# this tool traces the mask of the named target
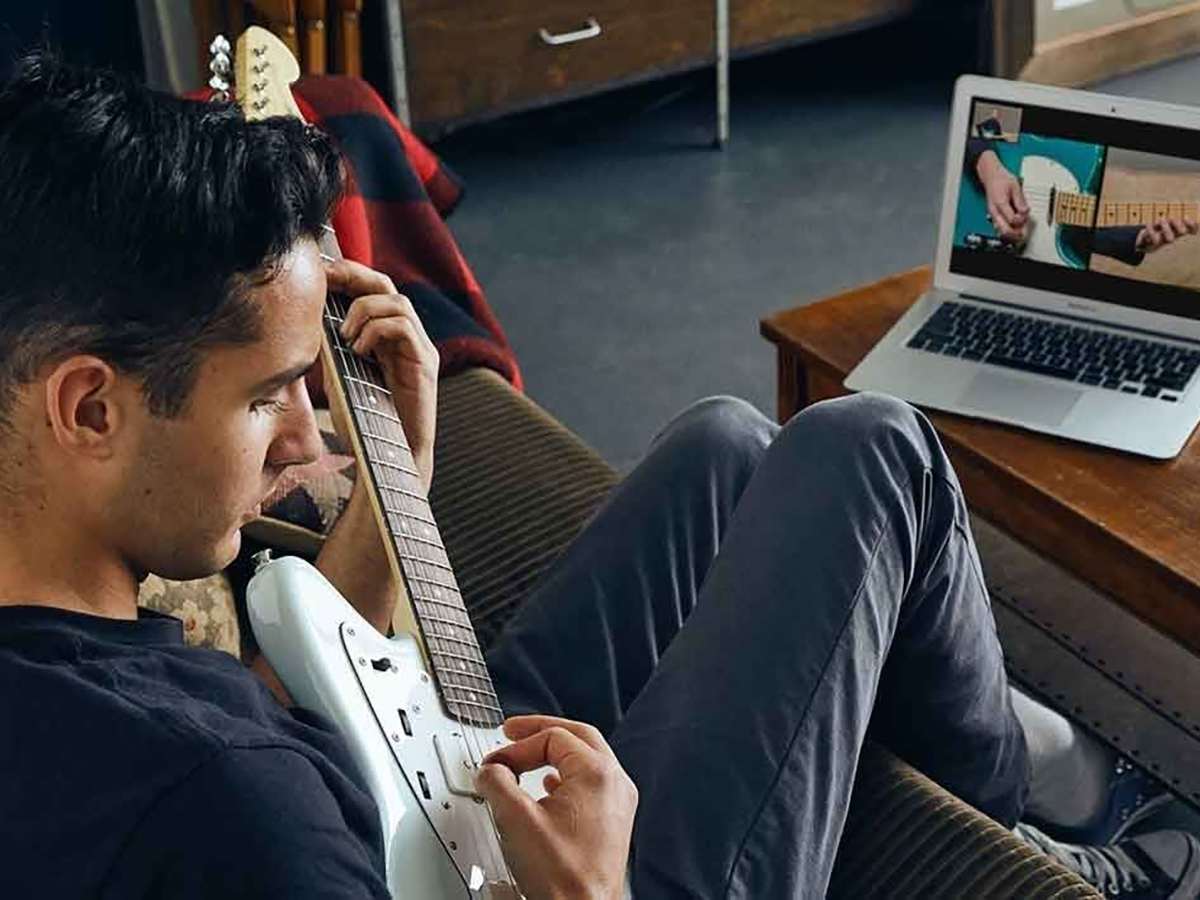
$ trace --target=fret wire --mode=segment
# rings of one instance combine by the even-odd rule
[[[460,628],[474,636],[474,631],[471,625],[439,617],[426,612],[419,612],[418,614],[422,622],[427,621],[441,624],[457,628]]]
[[[417,515],[404,516],[403,510],[393,509],[387,504],[383,504],[384,511],[388,513],[393,538],[403,538],[408,535],[408,527],[414,522],[423,524],[432,534],[437,534],[437,523],[430,520],[426,520]],[[395,524],[391,522],[392,515],[401,520],[401,524]],[[426,544],[430,544],[431,540],[426,539]],[[437,547],[445,549],[438,543]]]
[[[423,603],[429,606],[434,606],[448,613],[457,614],[462,615],[463,621],[456,623],[460,627],[472,627],[469,614],[465,608],[460,605],[448,604],[444,602],[435,601],[422,597],[414,597],[414,603],[419,604]],[[417,612],[422,615],[427,614],[428,611],[418,608]]]
[[[426,502],[426,497],[420,493],[401,487],[388,484],[384,487],[389,490],[423,502]]]
[[[447,668],[445,671],[440,670],[436,671],[442,684],[449,688],[470,693],[481,694],[487,696],[496,696],[488,675],[470,675],[465,677],[472,679],[467,680],[462,677],[463,673],[457,672],[453,669]]]
[[[437,650],[430,650],[431,656],[435,658],[440,657],[457,660],[459,664],[464,666],[469,663],[472,666],[476,667],[481,672],[487,675],[486,663],[482,657],[476,658],[465,656],[458,656],[448,655],[445,651]],[[436,664],[439,665],[447,666],[453,671],[460,671],[453,668],[450,663],[445,662]],[[476,672],[472,677],[483,677]]]
[[[367,415],[373,416],[396,425],[402,430],[402,420],[396,416],[383,412],[374,407],[369,407],[357,406],[355,408]]]
[[[413,512],[403,510],[387,508],[388,512],[407,521],[414,521],[436,532],[437,527],[435,521],[431,518],[425,518]],[[425,507],[428,508],[428,503]]]
[[[404,532],[392,535],[401,540],[407,540],[440,550],[444,551],[445,547],[441,542],[426,538],[413,537]]]
[[[448,557],[446,557],[446,561],[444,562],[439,559],[431,559],[421,558],[420,561],[453,574],[453,568],[449,563]]]
[[[399,438],[378,434],[365,427],[361,430],[363,430],[364,435],[377,438],[382,441],[395,447],[399,448],[406,454],[411,455],[411,449],[407,442],[407,438],[402,429],[396,429],[399,433]],[[371,423],[360,423],[365,426]]]
[[[443,650],[430,651],[435,654],[441,655],[451,659],[456,659],[462,662],[468,662],[476,666],[481,666],[486,672],[486,666],[482,659],[478,659],[458,654]]]
[[[477,649],[476,651],[477,655],[473,657],[471,656],[457,656],[453,658],[462,659],[472,663],[474,665],[481,667],[486,671],[486,663],[481,653]],[[431,655],[435,653],[441,653],[442,655],[446,655],[446,651],[442,650],[431,650]]]
[[[418,580],[433,584],[443,592],[459,597],[460,592],[453,576],[453,570],[448,566],[420,560],[421,564],[427,566],[430,573],[428,577],[422,575],[422,570],[414,564],[413,568]],[[449,581],[441,581],[436,579],[443,573],[449,576]]]
[[[449,691],[457,691],[461,694],[476,695],[481,695],[483,696],[461,697],[455,697],[455,700],[462,703],[478,703],[481,701],[495,700],[498,704],[500,698],[496,696],[496,691],[490,688],[468,688],[460,684],[443,684],[444,688]]]
[[[475,690],[493,690],[492,682],[486,668],[478,663],[471,661],[471,666],[477,667],[477,671],[468,670],[466,659],[457,661],[462,668],[456,668],[449,658],[444,658],[437,664],[443,667],[438,670],[438,674],[448,681],[458,681],[457,686]],[[433,653],[435,660],[439,654]]]
[[[444,661],[442,664],[447,667],[444,672],[453,673],[453,677],[471,679],[483,681],[487,687],[491,686],[490,677],[485,668],[475,661],[464,658],[455,657],[436,651],[431,651],[431,656],[436,658],[440,656],[445,660],[457,660],[462,668],[455,668],[452,663]],[[466,668],[468,662],[473,666],[478,666],[481,671],[471,671]]]
[[[411,452],[407,445],[374,433],[368,432],[364,432],[364,436],[370,438],[374,438],[392,446],[399,447],[406,451]],[[419,474],[413,470],[405,469],[401,469],[409,474],[416,475]],[[398,466],[396,468],[403,468]]]
[[[355,402],[356,398],[352,397],[350,405],[353,409],[365,415],[372,416],[397,426],[397,430],[403,434],[403,424],[400,418],[391,414],[380,410],[377,405],[364,404],[360,402]]]
[[[436,599],[428,597],[413,598],[421,602],[435,605],[437,606],[464,612],[469,620],[469,613],[465,613],[465,609],[462,604],[447,600]]]
[[[439,566],[426,560],[413,560],[413,568],[418,580],[431,584],[445,591],[458,593],[458,587],[454,579],[452,570],[446,566]],[[450,577],[448,581],[438,580],[442,573],[449,573]],[[421,565],[427,566],[428,574],[424,574]]]
[[[381,460],[371,460],[372,463],[389,468],[398,470],[407,474],[413,474],[410,470],[401,466]]]
[[[385,472],[376,474],[381,487],[387,489],[400,507],[394,511],[407,517],[419,518],[427,524],[433,524],[428,516],[432,513],[427,499],[393,483],[403,476]],[[423,518],[420,514],[427,515]],[[412,478],[415,476],[406,476]]]
[[[388,505],[385,497],[384,502],[385,510],[400,521],[396,527],[400,532],[397,537],[412,535],[415,541],[444,550],[444,545],[441,541],[436,522],[409,511],[398,509]]]
[[[404,553],[413,556],[417,561],[422,562],[432,567],[437,570],[448,572],[452,575],[453,569],[449,562],[448,556],[442,551],[435,547],[428,547],[424,549],[431,554],[430,558],[419,556],[416,551],[404,546]],[[403,540],[398,537],[397,540]]]
[[[466,648],[467,655],[462,655],[462,653],[444,649],[437,651],[443,653],[455,655],[459,658],[466,659],[477,664],[487,666],[481,649],[477,643],[468,642],[464,640],[438,635],[433,635],[434,639],[459,644]]]
[[[498,698],[492,695],[493,699],[497,699],[495,704],[484,702],[480,702],[474,699],[457,698],[452,698],[454,703],[464,706],[473,707],[476,709],[497,714],[502,716],[502,711],[499,705]],[[460,690],[462,689],[448,688],[448,690]],[[485,702],[488,699],[484,698]]]
[[[391,397],[392,395],[391,391],[384,385],[379,385],[371,381],[362,379],[352,376],[346,376],[348,381],[374,388],[385,394],[386,396]]]
[[[469,640],[449,635],[440,635],[435,632],[433,635],[436,639],[444,641],[450,641],[473,649],[477,652],[481,652],[477,640]],[[482,660],[482,656],[479,658]]]
[[[436,637],[448,640],[479,651],[478,643],[473,629],[470,625],[445,619],[435,615],[426,610],[419,609],[414,606],[414,611],[422,627],[422,631]],[[470,637],[458,636],[452,633],[439,632],[435,626],[440,626],[446,629],[461,629]]]

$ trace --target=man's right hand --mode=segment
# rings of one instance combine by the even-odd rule
[[[1023,244],[1028,238],[1029,210],[1020,181],[1003,165],[995,151],[989,150],[982,153],[976,164],[976,171],[986,195],[989,215],[998,234],[1003,238]]]
[[[618,900],[622,895],[638,791],[597,729],[589,725],[549,716],[522,716],[507,719],[503,731],[515,742],[488,755],[480,769],[476,783],[491,805],[517,883],[528,900],[585,900]],[[559,774],[545,777],[547,796],[536,802],[518,786],[518,775],[546,766],[554,767]]]

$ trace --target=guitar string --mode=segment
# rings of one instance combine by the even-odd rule
[[[482,804],[487,813],[492,831],[496,838],[496,846],[486,848],[489,864],[496,870],[505,872],[515,888],[516,881],[503,850],[499,828],[489,802],[485,800]],[[468,717],[459,724],[464,730],[464,743],[474,771],[478,772],[486,753],[482,745],[482,738]],[[347,353],[336,328],[330,328],[336,336],[335,345],[343,359],[365,383],[378,387],[372,380],[368,379],[364,360],[353,352]],[[328,299],[340,319],[345,320],[348,310],[341,310],[338,299],[332,296]],[[346,387],[353,401],[356,386],[349,382]],[[378,388],[390,399],[391,393],[385,388]],[[363,406],[357,408],[364,412],[369,411]],[[499,867],[495,854],[499,850]],[[365,388],[359,387],[357,392],[361,393]],[[494,689],[490,689],[491,696],[495,696]],[[485,677],[485,681],[490,685],[490,679]],[[437,635],[431,628],[431,634]],[[484,668],[486,676],[486,662]]]

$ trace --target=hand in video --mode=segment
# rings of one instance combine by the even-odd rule
[[[1145,253],[1150,253],[1167,244],[1174,243],[1177,239],[1190,235],[1196,235],[1200,229],[1200,223],[1187,216],[1180,218],[1164,218],[1142,228],[1138,235],[1135,245],[1136,249]]]
[[[980,156],[976,166],[976,170],[986,195],[990,220],[1001,238],[1021,244],[1027,240],[1029,228],[1029,209],[1020,182],[1003,164],[995,152],[987,151]]]

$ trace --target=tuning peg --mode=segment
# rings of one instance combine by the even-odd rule
[[[228,102],[230,98],[230,81],[231,63],[229,55],[231,48],[229,41],[222,35],[217,35],[209,45],[209,50],[211,55],[209,66],[212,76],[208,83],[214,92],[212,100],[219,102]]]

